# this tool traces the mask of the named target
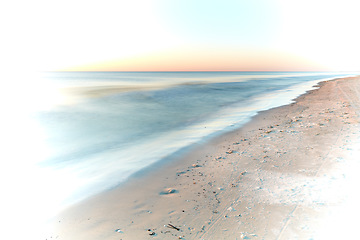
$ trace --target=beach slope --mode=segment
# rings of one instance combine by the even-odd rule
[[[360,211],[356,204],[360,198],[356,192],[356,182],[360,180],[355,170],[360,166],[359,143],[360,77],[354,77],[321,82],[319,88],[297,98],[295,103],[266,111],[260,113],[242,128],[211,140],[205,144],[198,144],[187,154],[180,159],[147,169],[142,176],[133,177],[130,181],[122,186],[96,196],[72,207],[56,217],[52,225],[53,229],[48,238],[80,240],[129,239],[319,239],[346,239],[357,232],[352,216]]]

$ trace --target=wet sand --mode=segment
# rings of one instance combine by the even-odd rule
[[[180,159],[165,163],[160,167],[155,166],[134,177],[127,184],[96,196],[72,207],[56,217],[52,224],[53,229],[46,239],[102,240],[108,239],[268,239],[349,239],[356,234],[356,222],[351,218],[359,213],[357,188],[356,184],[360,178],[355,170],[360,166],[360,133],[359,129],[360,97],[360,77],[356,77],[322,82],[319,88],[297,98],[296,103],[262,112],[242,128],[216,138],[207,143],[193,146],[191,151]]]

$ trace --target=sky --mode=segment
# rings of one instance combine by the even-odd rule
[[[357,59],[360,54],[360,34],[358,30],[358,11],[360,2],[355,0],[343,0],[339,1],[321,0],[201,0],[105,0],[92,1],[74,0],[48,1],[39,0],[27,1],[23,0],[3,2],[0,12],[0,21],[3,37],[0,42],[1,64],[4,69],[13,70],[66,71],[324,71],[360,71],[360,63]]]

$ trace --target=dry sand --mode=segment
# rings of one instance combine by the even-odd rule
[[[260,113],[249,123],[240,129],[217,138],[206,144],[194,146],[192,151],[181,159],[164,164],[161,168],[150,168],[148,172],[133,178],[129,183],[80,203],[67,210],[55,219],[52,225],[54,229],[47,239],[99,240],[156,239],[351,239],[356,233],[356,222],[351,218],[359,214],[357,190],[356,182],[359,178],[355,170],[359,167],[359,143],[360,78],[346,78],[321,83],[319,88],[297,98],[295,103]]]

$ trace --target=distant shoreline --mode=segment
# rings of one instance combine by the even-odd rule
[[[216,70],[212,71],[207,70],[201,71],[202,70],[196,71],[72,71],[68,70],[70,71],[42,71],[45,72],[113,72],[132,73],[187,73],[187,72],[191,73],[195,73],[197,72],[202,73],[211,72],[209,73],[220,72],[220,73],[227,72],[232,72],[237,73],[237,72],[241,73],[248,72],[259,72],[263,73],[268,72],[270,73],[275,72],[282,73],[280,72],[291,73],[321,73],[328,72],[345,73],[350,71],[235,71],[237,70],[231,71],[233,70],[225,71],[220,71]]]

